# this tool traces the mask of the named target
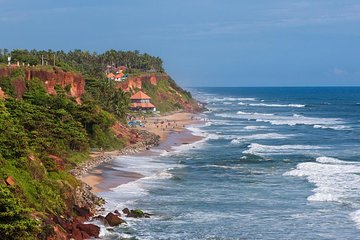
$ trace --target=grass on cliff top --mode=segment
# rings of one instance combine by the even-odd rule
[[[176,85],[177,89],[175,89],[171,80],[160,79],[156,86],[148,82],[144,82],[142,86],[143,90],[151,97],[151,102],[156,106],[157,110],[163,113],[173,111],[180,110],[184,108],[181,104],[182,101],[191,101],[191,95],[186,93],[186,92]]]

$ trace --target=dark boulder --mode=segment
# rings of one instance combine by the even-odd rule
[[[100,227],[97,226],[93,224],[85,224],[79,223],[77,226],[77,228],[89,235],[91,237],[97,237],[95,238],[99,237],[100,231]]]
[[[110,226],[115,226],[119,225],[123,223],[126,223],[126,221],[125,221],[116,215],[112,213],[108,213],[106,217],[105,218]]]
[[[92,237],[90,235],[83,231],[81,231],[82,237],[84,239],[89,239]]]
[[[127,215],[127,217],[138,218],[150,218],[151,215],[153,215],[148,213],[141,211],[143,210],[137,209],[133,210],[131,210]]]
[[[131,211],[127,208],[125,208],[121,211],[125,214],[129,214],[130,212]]]
[[[79,216],[84,217],[88,219],[91,215],[90,209],[86,207],[80,207],[75,205],[73,208],[74,212]]]
[[[136,210],[131,210],[130,213],[127,214],[127,217],[140,218],[144,217],[144,213],[143,211],[139,209],[134,209]]]
[[[72,234],[72,238],[76,240],[83,240],[82,234],[80,230],[76,228],[74,230],[73,228]]]

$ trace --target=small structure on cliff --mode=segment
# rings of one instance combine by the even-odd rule
[[[141,91],[138,92],[130,97],[131,103],[131,109],[134,110],[147,110],[156,111],[156,107],[150,102],[151,98],[147,95]]]

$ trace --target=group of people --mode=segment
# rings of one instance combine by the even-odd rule
[[[152,123],[156,126],[156,127],[162,129],[160,130],[165,131],[167,129],[175,129],[175,127],[178,127],[178,123],[176,121],[162,120],[157,119],[157,120]]]

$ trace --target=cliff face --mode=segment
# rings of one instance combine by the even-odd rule
[[[84,94],[85,90],[85,79],[80,74],[69,72],[65,72],[58,68],[54,68],[51,70],[44,70],[33,68],[25,68],[25,79],[20,78],[13,80],[14,89],[16,93],[17,97],[21,97],[25,93],[26,89],[26,83],[22,80],[28,81],[34,78],[37,78],[44,82],[45,90],[50,94],[56,94],[55,87],[56,85],[62,87],[70,86],[70,95],[75,98],[78,103],[81,103],[80,97]],[[11,72],[17,68],[11,67],[0,68],[0,77],[10,77]]]
[[[144,83],[149,83],[155,86],[156,86],[159,80],[168,80],[169,78],[170,77],[166,74],[147,74],[145,75],[133,77],[130,77],[124,81],[117,84],[116,86],[124,91],[128,92],[132,90],[133,89],[141,89],[144,87],[142,87]]]

